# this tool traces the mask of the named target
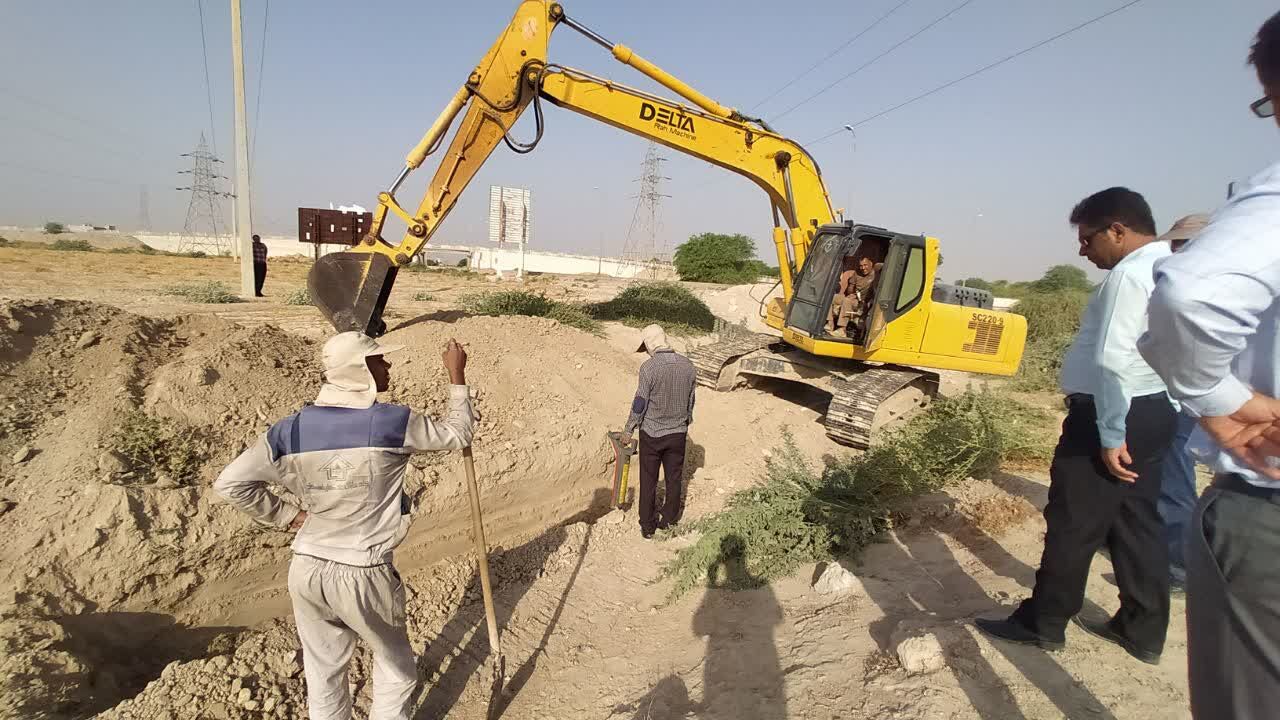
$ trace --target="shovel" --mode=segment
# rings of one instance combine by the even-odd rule
[[[470,503],[473,526],[473,537],[477,558],[489,640],[491,649],[491,665],[493,698],[499,697],[504,684],[504,676],[505,663],[502,655],[488,566],[488,553],[483,524],[479,492],[476,477],[472,448],[469,446],[463,449],[463,462]]]

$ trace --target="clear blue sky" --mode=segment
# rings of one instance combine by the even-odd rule
[[[845,132],[812,147],[836,205],[847,205],[860,221],[941,238],[947,276],[1024,279],[1057,262],[1080,263],[1066,216],[1073,202],[1096,189],[1124,183],[1149,197],[1162,230],[1178,216],[1220,204],[1228,181],[1246,177],[1275,159],[1276,127],[1249,115],[1246,105],[1261,94],[1244,58],[1254,31],[1276,6],[1262,0],[1145,0],[1136,6],[1012,62],[860,127],[855,140]],[[151,223],[158,230],[180,230],[186,209],[181,157],[210,126],[195,0],[112,2],[11,3],[0,35],[0,173],[0,224],[39,224],[51,219],[136,225],[141,185],[149,189]],[[256,229],[292,235],[298,206],[356,203],[370,207],[419,136],[509,20],[516,2],[280,2],[270,5],[260,118],[255,118],[265,0],[243,0],[250,125],[257,128],[254,181]],[[749,109],[900,0],[650,1],[567,0],[566,11],[608,37],[641,53],[726,104]],[[555,250],[618,253],[630,222],[645,141],[547,105],[545,139],[532,156],[516,156],[500,145],[436,237],[442,243],[482,241],[489,184],[523,185],[533,189],[533,244]],[[1122,4],[1123,0],[976,0],[864,71],[774,123],[781,132],[803,142],[813,140]],[[771,264],[769,205],[749,182],[666,150],[667,199],[662,208],[663,237],[673,246],[695,232],[748,233]],[[769,119],[916,31],[964,0],[913,0],[861,39],[756,111]],[[206,0],[204,7],[214,99],[216,148],[233,172],[229,3]],[[650,89],[654,86],[566,27],[552,40],[551,59]],[[517,128],[520,138],[533,132],[530,112]],[[420,171],[408,190],[418,192],[430,172]]]

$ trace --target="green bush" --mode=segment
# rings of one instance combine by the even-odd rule
[[[423,292],[418,292],[413,296],[413,300],[421,302],[428,301],[432,301],[436,298],[429,293]]]
[[[1028,295],[1013,306],[1012,312],[1021,315],[1027,319],[1029,341],[1047,338],[1055,338],[1062,335],[1073,335],[1079,328],[1083,313],[1088,301],[1088,294],[1077,291],[1059,291],[1050,293],[1033,293]]]
[[[1044,337],[1028,342],[1017,373],[1013,378],[1012,387],[1017,390],[1028,392],[1050,392],[1058,389],[1063,357],[1074,337],[1071,333],[1063,335]]]
[[[600,329],[599,322],[590,315],[585,308],[578,305],[554,301],[543,295],[518,290],[491,292],[463,296],[460,302],[464,310],[476,314],[493,316],[514,315],[552,318],[563,324],[596,334]]]
[[[10,241],[6,238],[0,236],[0,247],[4,247],[10,245]]]
[[[47,222],[44,226],[44,232],[48,234],[60,234],[66,232],[66,228],[62,223],[54,222]]]
[[[751,238],[740,234],[728,235],[712,233],[705,233],[693,236],[686,242],[678,246],[673,258],[675,268],[681,280],[730,284],[754,282],[762,275],[765,265],[753,257],[755,244]]]
[[[1030,288],[1033,292],[1046,293],[1065,291],[1087,292],[1091,290],[1092,284],[1089,280],[1085,271],[1078,266],[1061,264],[1050,267],[1040,279],[1030,284]]]
[[[1028,340],[1018,372],[1014,377],[1013,388],[1024,391],[1052,391],[1057,389],[1062,358],[1079,328],[1083,312],[1088,302],[1088,294],[1076,290],[1067,290],[1048,293],[1030,293],[1012,308],[1012,312],[1022,315],[1027,319]]]
[[[468,268],[470,263],[469,258],[462,258],[457,262],[456,267],[461,268]]]
[[[723,511],[681,526],[679,533],[699,533],[696,543],[680,550],[660,573],[673,581],[668,600],[673,600],[700,584],[721,558],[723,544],[740,542],[748,575],[766,581],[790,574],[803,564],[858,552],[892,524],[893,517],[912,496],[934,491],[969,476],[986,477],[1003,463],[1044,459],[1051,450],[1047,415],[1000,394],[970,390],[956,397],[937,401],[900,427],[888,431],[865,453],[828,461],[819,472],[811,468],[788,433],[781,448],[769,458],[763,483],[732,495]]]
[[[715,317],[705,303],[686,288],[674,282],[651,282],[632,285],[607,302],[595,304],[589,307],[590,314],[597,319],[619,321],[629,326],[642,327],[651,323],[659,323],[671,334],[702,334],[714,328]]]
[[[109,447],[123,459],[139,479],[152,482],[166,478],[180,485],[190,485],[196,481],[200,467],[207,454],[207,449],[195,429],[177,422],[150,416],[140,410],[134,410],[126,416],[109,440]]]
[[[309,289],[305,287],[293,290],[285,296],[284,301],[285,305],[311,305],[313,302]]]
[[[161,294],[183,297],[193,302],[210,304],[231,303],[240,302],[240,298],[236,295],[223,283],[215,281],[200,283],[189,283],[169,286],[161,290]]]
[[[87,240],[81,239],[65,239],[61,238],[54,241],[51,245],[51,249],[55,250],[64,251],[92,252],[94,248]]]
[[[190,258],[204,258],[208,257],[205,252],[196,250],[183,253],[183,256]]]
[[[581,305],[576,304],[556,302],[546,316],[556,320],[562,324],[592,333],[600,333],[600,323],[590,315],[587,309]]]

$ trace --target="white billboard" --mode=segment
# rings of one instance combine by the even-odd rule
[[[502,245],[508,243],[524,245],[529,241],[530,215],[530,193],[529,189],[498,186],[491,186],[488,222],[488,238],[490,242]]]

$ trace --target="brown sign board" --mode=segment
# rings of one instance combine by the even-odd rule
[[[300,242],[319,244],[356,245],[363,239],[372,222],[372,212],[360,213],[330,209],[308,208],[298,208],[298,238]]]

